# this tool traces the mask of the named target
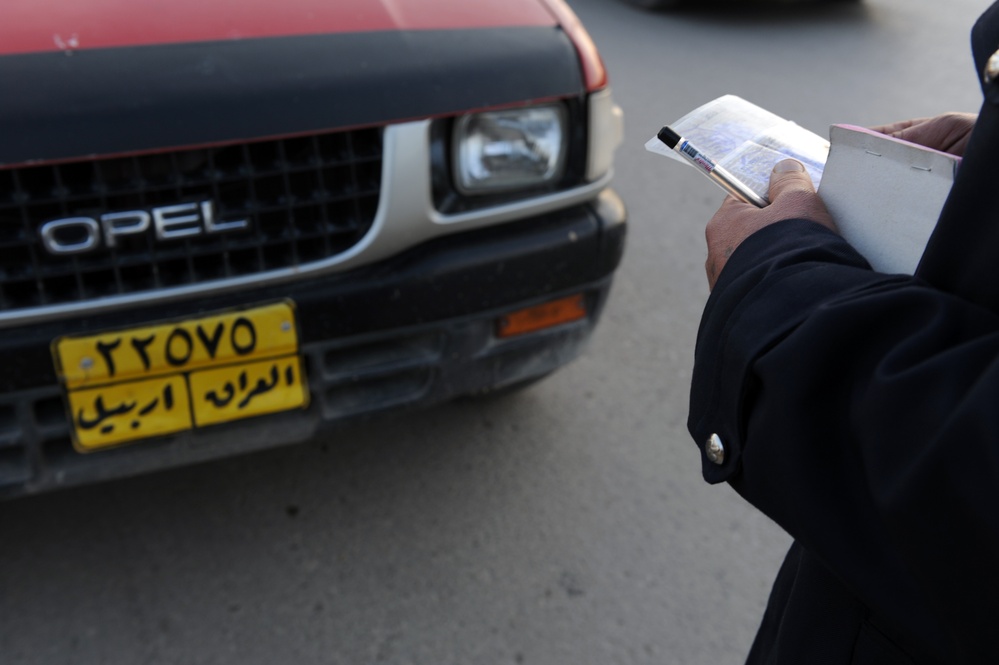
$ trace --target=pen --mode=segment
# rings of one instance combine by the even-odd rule
[[[729,172],[716,164],[668,126],[664,126],[657,135],[660,141],[679,154],[732,195],[745,202],[754,204],[758,207],[764,207],[769,203]]]

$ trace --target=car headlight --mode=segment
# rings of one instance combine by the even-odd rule
[[[465,194],[490,193],[505,190],[534,187],[556,181],[560,178],[564,169],[566,136],[566,114],[563,106],[543,106],[471,114],[461,117],[456,124],[454,138],[454,159],[457,189]]]

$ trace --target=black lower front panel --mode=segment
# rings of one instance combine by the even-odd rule
[[[78,452],[73,444],[61,387],[54,385],[7,394],[0,398],[0,497],[8,497],[177,466],[310,439],[327,428],[362,420],[366,417],[428,406],[462,395],[490,391],[547,374],[574,359],[586,345],[610,285],[610,278],[585,292],[591,316],[544,331],[502,341],[493,336],[500,311],[379,334],[351,337],[307,344],[302,349],[310,397],[308,408],[202,428],[86,453]]]
[[[0,332],[0,352],[9,363],[0,390],[0,499],[197,462],[309,439],[330,427],[443,402],[458,396],[489,391],[543,376],[573,360],[585,346],[600,315],[624,242],[624,217],[618,199],[609,192],[596,203],[533,220],[436,241],[382,264],[322,279],[145,310],[133,310]],[[306,407],[204,426],[81,453],[74,441],[65,392],[52,359],[52,342],[65,336],[142,329],[152,323],[204,317],[276,301],[294,303],[303,376],[309,390]],[[582,293],[587,315],[546,329],[505,338],[497,336],[497,323],[510,312]],[[119,403],[102,405],[109,411]]]

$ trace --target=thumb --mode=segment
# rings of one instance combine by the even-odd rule
[[[774,166],[770,177],[769,190],[769,199],[772,203],[785,192],[800,191],[815,193],[815,188],[809,175],[802,163],[793,159],[786,159],[779,162]]]
[[[769,197],[771,204],[765,209],[773,219],[807,219],[818,223],[836,232],[836,226],[825,205],[819,196],[809,175],[802,163],[793,159],[786,159],[775,164],[771,175],[769,189]]]

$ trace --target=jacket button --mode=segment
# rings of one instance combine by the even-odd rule
[[[983,74],[983,79],[986,84],[990,84],[999,77],[999,50],[997,50],[989,59],[986,64]]]
[[[711,434],[705,445],[705,453],[708,459],[715,464],[720,465],[724,463],[725,455],[725,450],[723,442],[719,435],[715,434]]]

